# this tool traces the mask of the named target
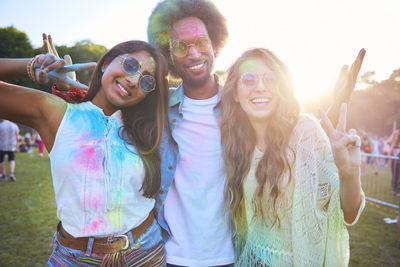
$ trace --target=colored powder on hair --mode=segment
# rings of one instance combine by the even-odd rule
[[[242,73],[249,72],[253,71],[255,67],[255,63],[254,60],[248,60],[244,62],[240,65],[240,68],[239,68]]]

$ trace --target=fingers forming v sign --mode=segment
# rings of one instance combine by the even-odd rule
[[[340,113],[338,122],[335,129],[334,127],[324,111],[320,110],[321,119],[321,123],[325,130],[328,136],[331,143],[332,149],[334,154],[335,162],[340,172],[345,174],[350,175],[356,171],[360,167],[361,163],[361,150],[360,152],[361,142],[360,137],[356,135],[356,130],[352,129],[346,134],[346,128],[347,104],[343,102],[340,108]]]
[[[68,90],[72,88],[75,88],[83,90],[88,90],[87,86],[76,81],[76,76],[75,72],[88,69],[92,69],[96,66],[95,62],[84,63],[78,64],[72,64],[72,60],[69,55],[65,55],[64,59],[60,59],[60,58],[50,35],[43,34],[43,47],[46,52],[46,57],[42,59],[39,63],[41,63],[41,68],[44,69],[45,67],[45,72],[39,72],[39,79],[47,79],[53,82],[56,82],[58,89],[63,90]]]
[[[48,71],[49,72],[62,67],[67,64],[65,60],[59,58],[58,54],[51,40],[51,37],[43,33],[43,47],[46,54],[38,55],[34,65],[36,78],[37,83],[43,85],[49,84],[51,81],[48,75]]]

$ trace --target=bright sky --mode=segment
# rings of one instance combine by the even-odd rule
[[[228,21],[229,39],[217,60],[215,70],[225,70],[246,48],[258,46],[271,49],[289,66],[294,80],[297,94],[300,100],[315,96],[331,88],[343,64],[351,64],[360,49],[364,47],[367,51],[361,72],[376,71],[376,80],[387,79],[394,69],[400,68],[400,1],[396,0],[273,0],[248,0],[244,1],[222,0],[213,0]],[[52,35],[56,45],[66,45],[71,46],[77,41],[88,39],[97,44],[105,45],[108,49],[120,42],[132,39],[140,39],[147,40],[146,30],[148,18],[158,0],[112,0],[99,0],[95,1],[73,0],[64,1],[54,0],[0,0],[0,27],[13,26],[26,33],[35,47],[41,46],[41,33],[44,32]]]

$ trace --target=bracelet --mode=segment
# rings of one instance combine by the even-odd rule
[[[33,79],[31,72],[31,68],[30,70],[31,66],[32,63],[34,59],[33,57],[27,64],[26,67],[28,69],[26,69],[28,76],[32,81]]]
[[[35,71],[35,66],[36,62],[39,57],[39,55],[35,56],[35,57],[31,64],[30,71],[31,69],[31,74],[33,78],[32,80],[36,83],[37,83]]]
[[[37,56],[36,56],[29,61],[27,65],[27,72],[29,77],[33,82],[37,83],[35,75],[34,63],[35,64],[39,56],[38,54]]]

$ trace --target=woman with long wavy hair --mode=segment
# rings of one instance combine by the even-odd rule
[[[295,97],[288,69],[271,51],[261,48],[254,48],[245,52],[228,70],[221,100],[222,109],[221,134],[225,158],[226,184],[226,203],[231,215],[234,234],[236,266],[342,266],[348,264],[349,250],[348,236],[346,225],[351,225],[356,222],[364,206],[364,199],[360,182],[360,141],[353,130],[345,132],[346,105],[342,107],[338,125],[335,130],[324,112],[321,114],[328,133],[329,139],[317,121],[310,116],[300,114],[300,106]]]
[[[136,266],[165,266],[165,256],[160,227],[154,219],[153,211],[156,197],[160,187],[161,179],[159,148],[167,120],[168,82],[166,78],[168,73],[167,62],[159,50],[144,41],[126,41],[115,46],[101,57],[93,74],[86,98],[81,103],[71,104],[56,96],[32,89],[6,83],[0,81],[0,117],[28,125],[38,131],[49,153],[59,224],[53,239],[53,252],[48,262],[48,266]],[[3,64],[1,77],[8,75],[12,64]],[[28,72],[32,70],[32,75],[38,73],[33,68],[36,58],[28,62]]]

